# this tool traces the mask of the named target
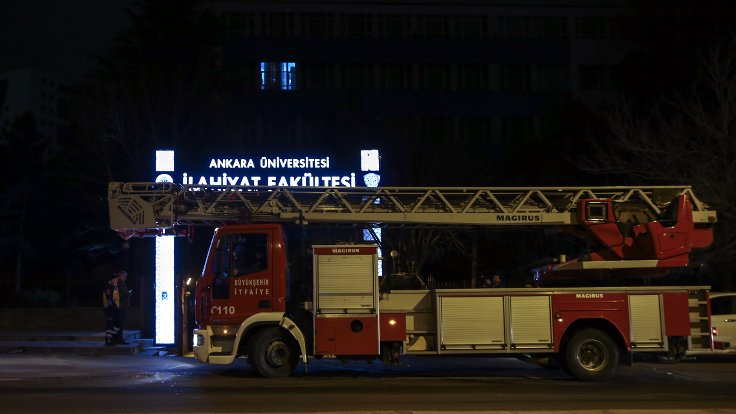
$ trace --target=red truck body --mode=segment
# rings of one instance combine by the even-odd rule
[[[309,356],[370,359],[380,358],[385,362],[397,362],[402,354],[509,356],[530,355],[555,357],[576,377],[586,380],[606,379],[613,374],[619,355],[631,352],[648,352],[681,357],[686,351],[711,348],[707,287],[606,287],[408,290],[381,291],[378,274],[378,248],[374,245],[312,245],[312,293],[297,305],[290,296],[288,257],[283,229],[279,224],[224,225],[215,232],[202,277],[197,282],[196,309],[199,328],[195,330],[194,350],[198,361],[214,363],[229,363],[239,356],[248,356],[259,373],[265,376],[283,376],[292,373],[299,355],[306,365]],[[267,259],[264,266],[239,270],[238,256],[260,250]]]

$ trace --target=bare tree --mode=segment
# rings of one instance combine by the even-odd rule
[[[708,262],[712,265],[715,279],[722,278],[723,288],[732,288],[733,282],[725,276],[736,269],[736,35],[725,41],[711,47],[700,58],[698,77],[687,90],[644,111],[637,110],[631,102],[619,105],[606,116],[611,135],[594,142],[593,156],[581,165],[584,170],[595,173],[611,174],[636,183],[691,184],[700,198],[719,212],[715,244],[708,254]]]
[[[107,182],[119,180],[140,181],[152,179],[153,149],[178,149],[187,144],[203,151],[203,137],[219,136],[212,126],[220,112],[219,73],[214,66],[216,52],[215,45],[220,33],[219,22],[209,6],[198,0],[146,0],[134,4],[130,11],[132,23],[130,29],[117,40],[115,47],[99,60],[100,67],[83,83],[74,87],[71,93],[70,110],[75,127],[65,145],[64,165],[58,178],[65,185],[67,194],[79,206],[72,209],[84,227],[107,228],[104,206]],[[116,237],[109,242],[117,243]]]

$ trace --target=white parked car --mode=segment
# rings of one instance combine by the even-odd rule
[[[730,343],[730,348],[725,349],[736,350],[736,292],[728,293],[710,293],[711,305],[711,322],[714,334],[713,340],[722,343]]]

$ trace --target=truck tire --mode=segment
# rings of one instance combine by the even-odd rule
[[[279,327],[270,327],[259,331],[254,339],[252,349],[252,353],[248,358],[249,362],[255,369],[259,375],[268,378],[275,378],[291,376],[298,362],[298,353],[290,338],[283,336]]]
[[[619,358],[619,350],[612,338],[606,333],[597,329],[585,329],[576,333],[570,338],[565,349],[563,362],[568,373],[577,378],[584,381],[604,381],[610,379],[616,370]]]

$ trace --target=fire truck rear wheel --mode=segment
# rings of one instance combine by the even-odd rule
[[[574,334],[570,339],[565,350],[564,362],[567,371],[577,378],[584,381],[604,381],[609,379],[614,373],[617,367],[619,356],[619,351],[613,339],[606,333],[597,329],[584,329]]]
[[[293,372],[298,362],[298,354],[292,340],[281,333],[280,327],[272,327],[261,330],[254,339],[252,349],[252,353],[249,357],[249,361],[259,375],[268,378],[273,378],[290,376]]]

